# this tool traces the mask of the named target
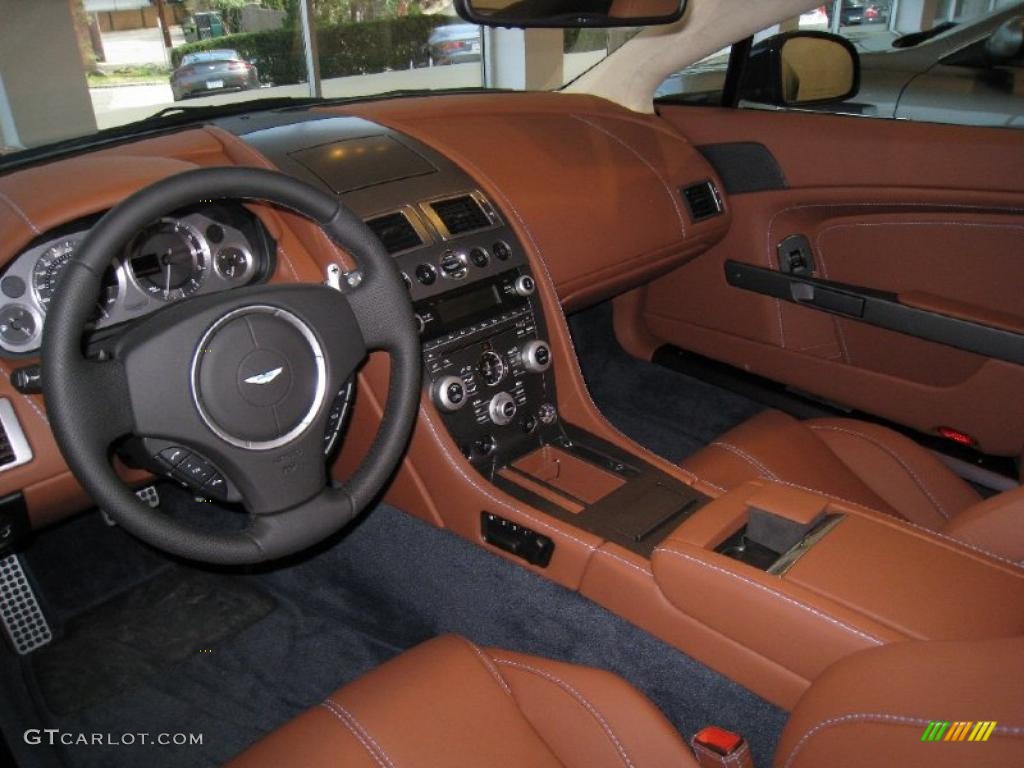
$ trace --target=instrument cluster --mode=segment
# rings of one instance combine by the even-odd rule
[[[191,209],[151,223],[133,236],[122,253],[115,256],[104,276],[92,320],[92,328],[105,328],[143,316],[166,305],[196,295],[221,291],[249,284],[268,275],[273,244],[257,219],[239,206],[220,205]],[[61,276],[88,233],[87,225],[36,242],[12,261],[0,279],[0,348],[10,353],[24,353],[36,351],[41,344],[43,323]]]

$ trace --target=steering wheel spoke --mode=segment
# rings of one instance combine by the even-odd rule
[[[419,394],[420,350],[409,299],[396,268],[372,232],[332,196],[282,174],[257,169],[221,168],[191,171],[161,181],[122,202],[92,228],[57,288],[44,330],[45,397],[57,441],[76,476],[104,508],[129,531],[156,546],[182,556],[223,564],[258,562],[296,552],[338,530],[376,497],[400,461],[414,422]],[[361,282],[342,291],[320,285],[261,285],[196,297],[166,307],[131,326],[114,344],[112,363],[84,359],[80,341],[108,261],[140,227],[198,199],[261,199],[289,208],[317,222],[360,263]],[[154,462],[163,462],[169,474],[216,498],[210,477],[219,477],[232,487],[252,518],[243,533],[208,534],[142,506],[120,483],[98,446],[128,432],[140,438]],[[343,488],[330,487],[323,449],[338,421],[331,409],[369,349],[385,349],[392,357],[392,377],[382,425],[366,459]]]

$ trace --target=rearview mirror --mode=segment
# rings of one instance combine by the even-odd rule
[[[741,100],[782,107],[809,106],[846,100],[856,95],[859,88],[859,58],[854,46],[842,37],[825,32],[795,31],[772,36],[754,45],[745,64],[739,95]]]
[[[991,61],[998,63],[1012,60],[1024,53],[1024,16],[1018,16],[1010,19],[999,26],[985,41],[985,53]]]
[[[475,24],[498,27],[541,27],[552,28],[575,27],[630,27],[668,24],[681,18],[685,9],[686,0],[455,0],[455,9],[462,18]]]

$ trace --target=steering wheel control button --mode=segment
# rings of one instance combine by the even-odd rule
[[[513,397],[506,392],[500,392],[493,397],[490,402],[488,408],[488,413],[492,422],[499,426],[504,426],[512,422],[517,412],[517,406]]]
[[[221,318],[206,334],[197,349],[193,364],[193,393],[201,416],[213,432],[230,444],[249,449],[268,449],[283,445],[297,437],[315,419],[325,399],[326,369],[322,350],[314,334],[298,317],[282,309],[260,305],[238,309]]]
[[[175,472],[190,484],[199,487],[206,483],[213,473],[212,467],[203,459],[195,455],[191,455],[184,459],[177,467]]]
[[[440,410],[451,413],[460,410],[468,401],[465,385],[462,379],[456,376],[450,375],[441,378],[435,383],[433,397],[435,403]]]
[[[176,467],[184,461],[190,454],[188,450],[179,446],[173,446],[162,450],[159,454],[160,459],[172,467]]]
[[[227,489],[225,478],[217,472],[213,471],[204,484],[202,490],[217,498],[225,498]]]
[[[521,358],[523,365],[527,371],[534,373],[541,373],[545,371],[550,367],[551,361],[551,351],[549,346],[544,340],[533,340],[524,344],[521,353]]]
[[[531,295],[535,292],[536,286],[534,279],[529,275],[522,275],[514,281],[514,289],[516,294],[522,297],[527,297]]]

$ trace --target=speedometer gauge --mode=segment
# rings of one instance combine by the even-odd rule
[[[151,296],[164,301],[172,301],[192,295],[200,288],[206,275],[208,260],[208,246],[200,234],[187,224],[169,219],[165,219],[147,227],[135,239],[130,247],[129,266],[139,288]]]
[[[58,279],[69,262],[78,244],[79,240],[68,238],[55,243],[40,255],[33,268],[32,279],[33,284],[39,304],[45,312],[55,291]]]

